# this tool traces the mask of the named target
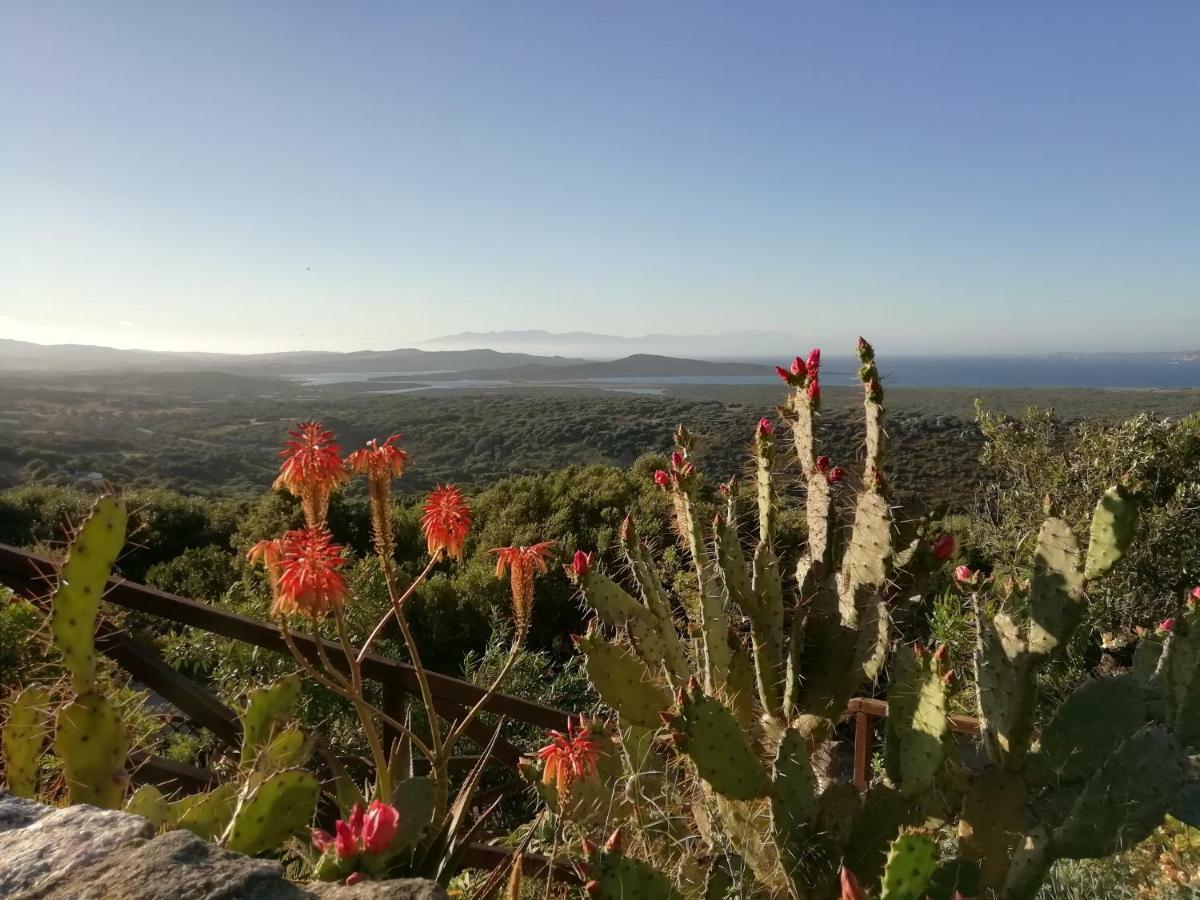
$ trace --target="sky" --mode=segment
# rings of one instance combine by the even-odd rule
[[[777,328],[836,346],[862,331],[888,352],[1195,349],[1200,336],[1200,2],[910,0],[889,2],[497,2],[73,2],[0,0],[0,338],[149,348],[235,351],[393,348],[460,331],[537,328],[631,335]]]

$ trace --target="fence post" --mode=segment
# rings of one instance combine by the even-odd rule
[[[853,782],[858,791],[865,791],[868,786],[868,765],[870,752],[871,730],[871,717],[860,708],[855,714],[855,728],[853,754]]]

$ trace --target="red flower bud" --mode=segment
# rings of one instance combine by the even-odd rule
[[[944,561],[950,558],[956,552],[957,546],[956,540],[953,535],[946,533],[942,533],[936,538],[931,546],[931,553],[936,560],[940,561]]]
[[[684,466],[685,462],[683,454],[677,450],[672,452],[670,459],[671,461],[671,466],[676,469],[680,469]]]
[[[817,470],[824,474],[829,470],[831,462],[829,456],[821,455],[816,458],[815,463]]]
[[[807,396],[810,402],[815,404],[820,401],[820,388],[819,383],[816,377],[812,377],[809,382],[807,389]]]
[[[622,838],[621,828],[617,827],[612,833],[606,841],[604,845],[605,852],[621,852]]]
[[[670,477],[666,471],[660,469],[655,471],[653,476],[655,484],[660,487],[665,488],[670,485]]]
[[[768,418],[764,417],[759,420],[757,427],[756,434],[761,437],[764,436],[771,436],[774,431],[774,426]]]
[[[868,896],[854,875],[847,869],[843,866],[840,871],[841,891],[841,896],[840,900],[868,900]]]
[[[320,853],[324,853],[327,848],[333,844],[334,840],[333,835],[321,829],[313,828],[311,831],[311,839],[313,847]]]
[[[1188,599],[1189,605],[1193,605],[1200,602],[1200,585],[1191,590]]]
[[[809,353],[806,364],[806,369],[809,375],[815,380],[820,366],[821,358],[821,352],[819,348],[814,348]]]
[[[955,670],[951,669],[942,676],[942,682],[948,687],[953,686],[957,680],[957,676]]]
[[[977,584],[979,573],[972,569],[966,565],[959,565],[954,572],[954,577],[959,584],[973,585]]]
[[[933,654],[933,659],[939,662],[945,661],[948,656],[948,646],[945,644],[940,644]]]
[[[581,578],[589,574],[591,567],[592,559],[591,555],[586,553],[581,550],[577,550],[573,556],[572,565],[572,572],[577,578]]]
[[[1175,625],[1175,621],[1173,617],[1169,617],[1161,621],[1157,626],[1157,631],[1165,633],[1169,633],[1173,631]]]
[[[364,880],[365,876],[360,872],[356,871],[347,876],[344,882],[345,885],[352,886]]]
[[[581,845],[582,853],[585,857],[590,856],[595,852],[596,846],[588,837],[584,836],[581,840]]]
[[[583,887],[589,896],[599,896],[602,890],[602,886],[600,882],[595,880],[593,880],[586,883]]]
[[[775,369],[777,376],[783,381],[788,384],[791,384],[792,376],[787,369],[777,365]]]
[[[803,378],[807,372],[807,367],[805,362],[798,356],[796,356],[793,361],[790,368],[790,374],[799,378]]]
[[[840,466],[834,466],[827,474],[827,479],[830,484],[836,484],[843,480],[845,472]]]

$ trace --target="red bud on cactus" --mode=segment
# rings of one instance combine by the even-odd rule
[[[940,644],[933,654],[933,659],[939,662],[945,661],[948,657],[948,646],[945,644]]]
[[[844,470],[838,466],[834,466],[827,474],[827,479],[830,484],[835,484],[841,482],[844,478]]]
[[[347,876],[344,881],[344,884],[348,886],[352,886],[364,880],[365,876],[360,872],[357,871]]]
[[[790,374],[799,378],[803,378],[807,373],[807,367],[805,362],[798,356],[796,356],[793,361],[790,368]]]
[[[843,866],[840,871],[841,893],[841,900],[868,900],[868,896],[854,875],[847,869]]]
[[[578,646],[582,640],[584,636],[576,634],[571,634],[570,637],[571,641],[574,646]]]
[[[912,649],[917,658],[921,658],[925,655],[926,649],[922,643],[918,642],[912,645]]]
[[[592,855],[595,852],[596,846],[588,837],[584,836],[581,840],[581,847],[583,856],[587,857]]]
[[[685,465],[681,471],[682,476],[686,478],[694,474],[696,470],[694,465],[690,463]]]
[[[830,457],[823,455],[816,457],[815,463],[817,470],[823,473],[828,472],[831,464]]]
[[[933,542],[930,549],[931,553],[936,560],[940,561],[944,561],[950,558],[956,552],[957,546],[956,538],[952,535],[947,533],[942,533]]]
[[[620,540],[624,543],[636,543],[637,539],[637,535],[633,521],[628,514],[623,520],[620,526],[619,535]]]
[[[670,477],[666,471],[660,469],[655,471],[653,477],[656,485],[662,488],[668,487],[670,483]]]
[[[689,693],[698,693],[700,690],[700,685],[695,675],[689,676],[687,683],[687,689]]]
[[[814,377],[810,379],[807,388],[807,396],[810,402],[816,404],[820,399],[820,388],[819,381]]]
[[[679,451],[677,450],[672,452],[670,459],[672,467],[676,469],[681,469],[685,463],[684,455]]]
[[[1200,603],[1200,585],[1192,589],[1188,597],[1188,602],[1190,606]]]
[[[774,425],[768,418],[764,417],[759,420],[756,430],[756,435],[759,437],[770,436],[774,433]]]
[[[574,575],[578,578],[582,578],[590,573],[592,560],[591,554],[586,553],[581,550],[577,550],[574,555],[571,568]]]
[[[602,892],[602,887],[599,881],[592,880],[586,883],[583,887],[589,896],[597,896]]]
[[[783,381],[788,384],[791,384],[792,376],[788,371],[782,367],[777,365],[775,369],[777,376]]]
[[[608,852],[620,853],[622,844],[622,837],[621,828],[617,827],[612,833],[606,841],[603,848]]]
[[[821,359],[821,352],[819,348],[813,348],[809,354],[806,363],[806,369],[809,376],[815,379],[819,370]]]
[[[660,710],[658,713],[659,717],[664,725],[670,726],[674,720],[674,714],[669,710]]]
[[[957,680],[957,676],[955,670],[951,669],[942,676],[943,683],[948,687],[953,686]]]
[[[1159,623],[1156,628],[1157,632],[1168,633],[1172,632],[1175,626],[1175,621],[1173,617],[1168,617]]]
[[[979,573],[972,569],[966,565],[959,565],[954,572],[955,579],[958,583],[966,585],[977,585]]]

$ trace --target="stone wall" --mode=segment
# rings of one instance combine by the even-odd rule
[[[445,892],[433,882],[413,879],[361,883],[353,886],[325,884],[298,885],[287,880],[278,862],[250,858],[215,847],[182,830],[156,836],[149,822],[139,817],[84,805],[55,809],[0,792],[0,897],[27,900],[219,900],[385,900],[445,900]]]

